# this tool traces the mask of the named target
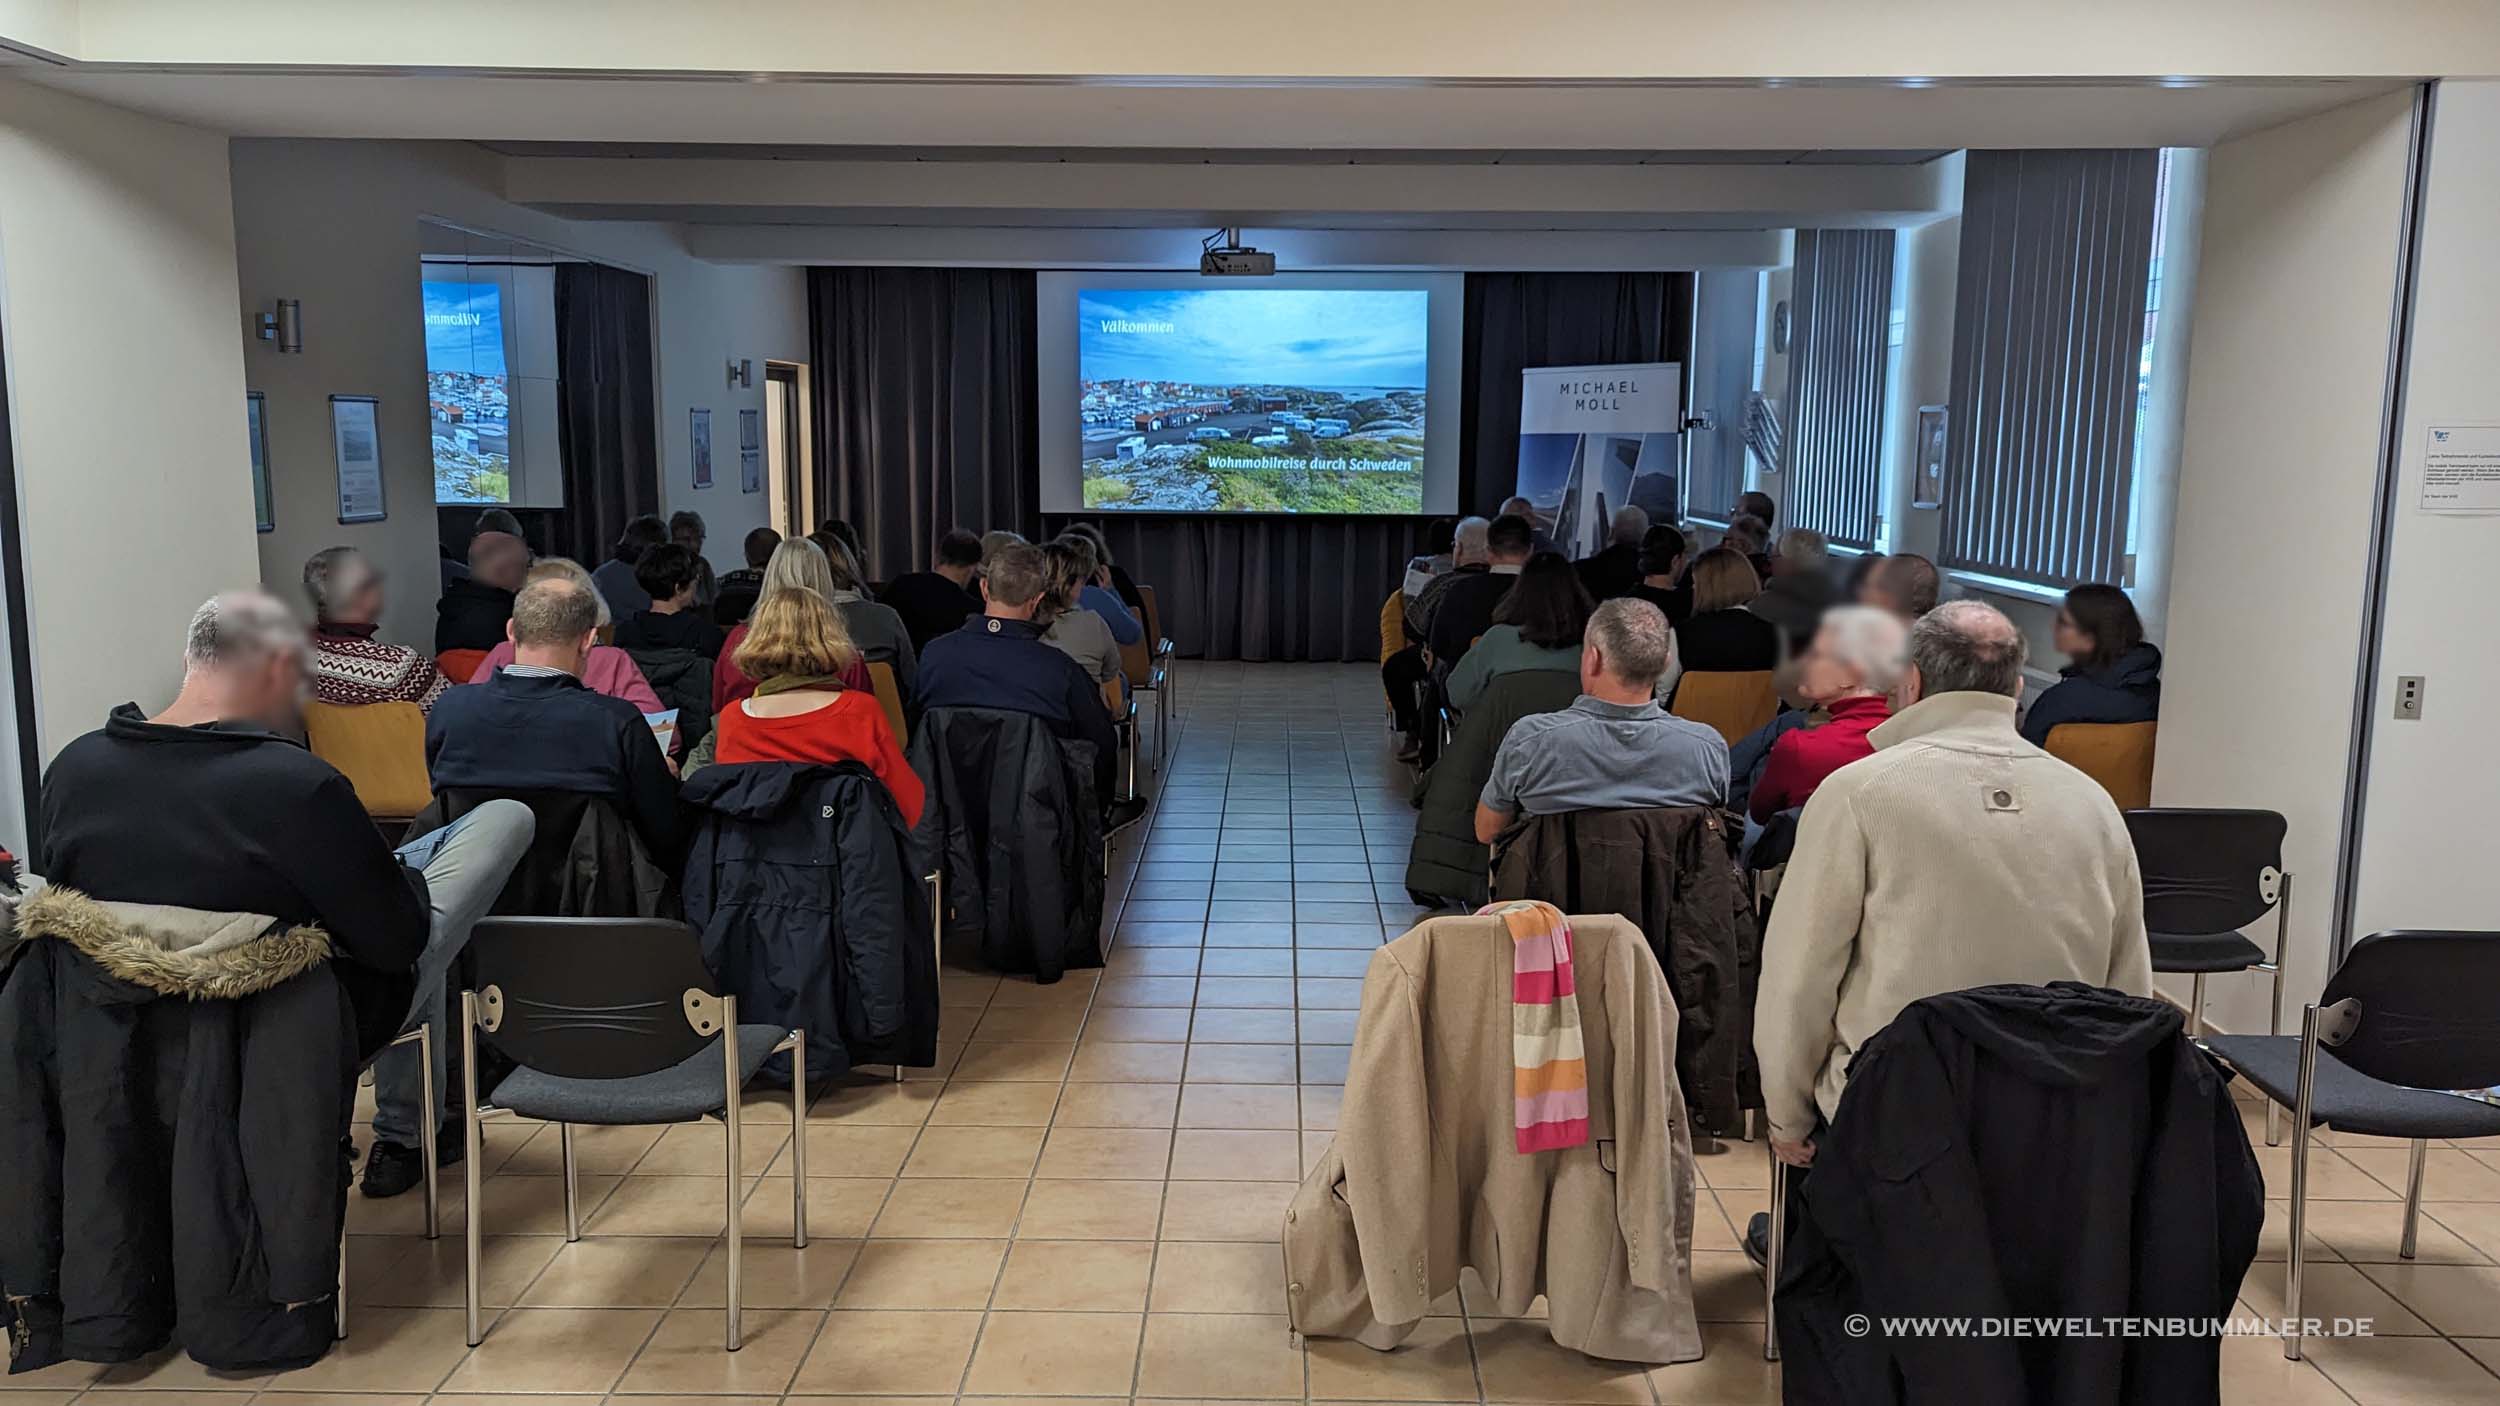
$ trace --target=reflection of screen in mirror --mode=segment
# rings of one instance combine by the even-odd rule
[[[427,392],[437,503],[506,503],[512,500],[512,418],[501,285],[491,281],[455,281],[426,278],[422,283],[427,359]]]

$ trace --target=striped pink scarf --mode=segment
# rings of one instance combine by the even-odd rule
[[[1487,906],[1478,914],[1501,916],[1514,943],[1513,1035],[1515,1140],[1518,1152],[1532,1153],[1585,1145],[1588,1140],[1589,1100],[1579,1011],[1574,980],[1571,931],[1565,915],[1548,903],[1530,900]]]

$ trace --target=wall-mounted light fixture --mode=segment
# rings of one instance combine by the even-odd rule
[[[261,340],[274,342],[280,354],[299,354],[303,351],[301,305],[299,300],[281,299],[274,303],[273,310],[258,314],[256,318],[256,333]]]
[[[727,361],[727,384],[732,389],[752,389],[752,361],[748,359],[733,359]]]

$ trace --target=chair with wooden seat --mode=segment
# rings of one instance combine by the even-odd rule
[[[424,811],[433,799],[424,751],[425,713],[415,703],[400,701],[360,705],[336,705],[313,701],[303,707],[309,750],[346,776],[369,815],[379,820],[404,822]]]
[[[1140,691],[1154,694],[1157,713],[1156,730],[1157,751],[1155,764],[1159,767],[1167,742],[1169,720],[1176,691],[1173,666],[1174,644],[1162,631],[1155,587],[1141,584],[1138,588],[1144,608],[1137,613],[1143,628],[1143,638],[1137,648],[1141,653],[1146,667],[1142,671],[1130,667],[1127,649],[1123,648],[1123,667],[1133,694]]]
[[[1773,719],[1779,705],[1773,670],[1753,671],[1697,671],[1684,673],[1677,684],[1670,712],[1679,717],[1715,728],[1731,746]]]
[[[2148,808],[2155,758],[2157,722],[2118,724],[2065,723],[2050,729],[2044,750],[2100,782],[2121,811]]]
[[[886,717],[898,747],[908,745],[907,720],[899,689],[899,682],[892,665],[888,661],[870,660],[865,662],[874,694]]]
[[[1127,766],[1124,798],[1139,795],[1137,769],[1139,746],[1137,702],[1127,691],[1123,678],[1114,678],[1100,683],[1104,706],[1127,753]]]
[[[1156,660],[1148,639],[1141,636],[1140,640],[1119,647],[1123,675],[1132,699],[1141,692],[1155,695],[1157,708],[1156,739],[1158,749],[1157,766],[1168,732],[1167,694],[1164,689],[1165,666]]]
[[[1380,609],[1379,618],[1380,649],[1379,660],[1384,665],[1395,655],[1404,650],[1407,644],[1404,628],[1405,597],[1402,588],[1392,590]]]
[[[454,649],[439,652],[434,658],[438,671],[455,685],[476,681],[474,677],[490,651],[477,649]]]

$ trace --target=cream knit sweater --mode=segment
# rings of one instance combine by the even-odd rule
[[[1982,985],[2072,980],[2149,996],[2152,982],[2138,867],[2121,815],[2097,782],[2018,737],[2013,698],[1956,691],[1922,699],[1871,732],[1877,752],[1834,773],[1812,794],[1766,935],[1754,1034],[1770,1125],[1782,1138],[1804,1138],[1837,1108],[1854,1053],[1909,1004],[1928,996]]]

